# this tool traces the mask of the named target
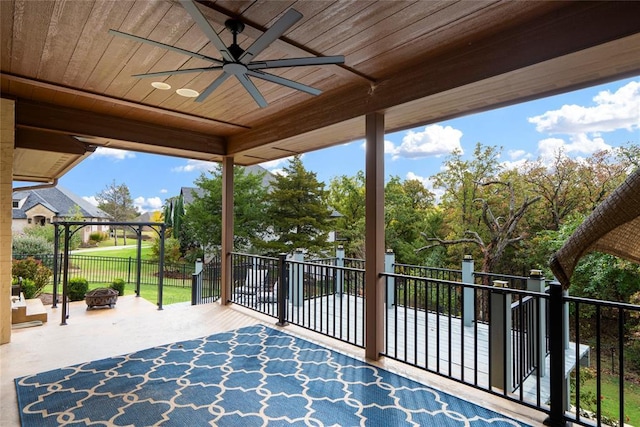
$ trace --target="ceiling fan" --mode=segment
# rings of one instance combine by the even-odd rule
[[[312,66],[344,63],[344,56],[310,57],[277,59],[273,60],[253,60],[274,41],[301,19],[303,15],[294,9],[290,9],[244,51],[237,43],[237,35],[243,31],[244,25],[240,20],[230,19],[225,22],[225,26],[233,35],[233,43],[227,47],[194,2],[193,0],[179,0],[182,5],[205,34],[209,40],[221,54],[222,60],[141,37],[110,29],[109,34],[131,39],[211,62],[214,66],[146,73],[133,75],[140,78],[154,77],[196,72],[223,71],[218,77],[196,97],[195,102],[202,102],[217,88],[231,76],[235,76],[260,107],[264,108],[268,105],[265,99],[249,77],[253,77],[281,85],[313,95],[319,95],[322,91],[313,87],[269,73],[263,70],[278,68],[305,66]]]

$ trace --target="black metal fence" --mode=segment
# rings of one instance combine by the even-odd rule
[[[132,257],[126,258],[80,255],[70,254],[69,261],[68,278],[80,277],[84,278],[90,283],[110,283],[117,279],[122,279],[127,283],[136,283],[137,275],[137,259]],[[194,271],[194,265],[185,263],[173,264],[164,263],[164,273],[163,286],[169,286],[185,288],[191,287],[191,277]],[[159,265],[158,261],[141,260],[140,279],[140,285],[158,285]],[[41,260],[43,264],[53,269],[53,253],[44,255],[31,255],[22,257],[16,256],[16,259],[31,257]],[[63,264],[63,254],[58,254],[59,278],[62,274]]]

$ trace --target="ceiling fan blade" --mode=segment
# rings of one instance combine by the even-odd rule
[[[255,71],[249,70],[245,73],[252,76],[258,78],[285,86],[290,88],[314,95],[318,95],[322,93],[322,91],[313,87],[278,76],[268,73],[260,71]]]
[[[234,58],[226,46],[212,26],[192,0],[180,0],[180,2],[185,9],[191,16],[207,37],[218,50],[221,54],[224,60],[233,62]]]
[[[197,102],[202,102],[217,88],[231,75],[229,73],[223,72],[220,76],[213,81],[195,100]]]
[[[339,56],[318,57],[288,58],[277,60],[266,60],[253,62],[247,65],[247,68],[251,70],[258,70],[276,68],[322,65],[337,64],[343,64],[345,60],[343,55],[337,55]]]
[[[212,67],[195,68],[189,69],[184,69],[164,71],[147,73],[139,74],[132,75],[132,77],[142,78],[151,77],[155,77],[171,75],[199,72],[218,70],[222,70],[222,66],[214,66]]]
[[[240,82],[245,88],[253,98],[258,105],[262,108],[268,107],[268,104],[262,95],[254,84],[245,74],[237,74],[236,76]]]
[[[289,9],[279,20],[264,33],[254,41],[254,43],[240,56],[239,61],[244,64],[248,63],[274,41],[301,19],[303,15],[295,9]]]
[[[221,60],[197,53],[155,41],[141,37],[126,33],[121,32],[117,30],[110,29],[107,33],[117,36],[137,41],[176,52],[215,63],[220,64],[224,64]]]

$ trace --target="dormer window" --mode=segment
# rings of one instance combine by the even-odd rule
[[[19,208],[19,200],[13,200],[12,203],[12,208],[16,209]]]

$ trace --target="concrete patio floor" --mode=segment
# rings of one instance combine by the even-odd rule
[[[67,325],[60,325],[62,307],[54,308],[47,306],[49,321],[42,326],[13,330],[11,343],[0,346],[0,427],[20,426],[14,383],[14,378],[93,360],[124,354],[158,345],[200,337],[220,332],[260,323],[276,328],[275,319],[238,306],[222,306],[217,303],[194,306],[183,304],[166,305],[163,310],[157,310],[156,305],[132,295],[119,298],[114,309],[87,310],[84,301],[71,303]],[[541,425],[546,415],[537,411],[403,364],[384,358],[373,364],[401,374],[448,393],[532,425]],[[292,325],[282,328],[284,331],[360,359],[364,356],[364,350]]]

